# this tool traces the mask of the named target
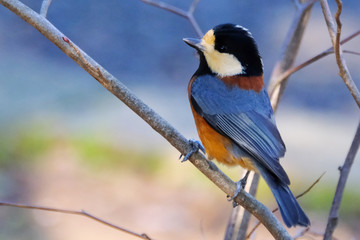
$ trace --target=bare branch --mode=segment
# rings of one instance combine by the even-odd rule
[[[345,84],[348,88],[359,108],[360,108],[360,93],[354,82],[348,69],[346,63],[341,47],[339,43],[341,28],[340,16],[342,8],[342,4],[341,0],[336,0],[337,6],[338,6],[336,16],[336,21],[338,24],[336,29],[335,25],[327,0],[320,0],[321,5],[324,17],[327,24],[329,33],[334,49],[340,77],[343,79]]]
[[[294,2],[296,5],[302,7],[297,7],[296,14],[283,45],[281,52],[280,58],[275,65],[272,75],[270,79],[270,85],[284,72],[290,68],[293,64],[297,55],[301,40],[306,26],[310,16],[312,7],[316,0],[310,0],[300,5],[298,0]],[[274,111],[276,110],[279,102],[282,96],[286,86],[287,82],[287,77],[281,84],[275,87],[273,92],[270,96],[270,100]]]
[[[323,172],[325,173],[322,173],[318,179],[303,192],[295,197],[297,198],[296,199],[300,198],[306,194],[311,191],[311,190],[321,179],[325,174],[327,172]]]
[[[200,0],[193,0],[193,1],[190,7],[188,12],[189,14],[193,14],[196,8],[196,7]]]
[[[336,0],[337,6],[337,10],[335,15],[336,25],[337,23],[337,28],[336,35],[335,44],[334,48],[337,61],[340,61],[340,37],[341,33],[342,25],[340,18],[340,17],[342,10],[342,4],[341,0]]]
[[[172,5],[165,3],[161,1],[147,0],[140,0],[143,2],[148,4],[165,10],[175,14],[184,18],[188,20],[194,29],[198,36],[198,37],[202,37],[204,35],[203,34],[196,20],[195,19],[193,14],[199,1],[200,0],[194,0],[191,5],[188,11],[185,11]]]
[[[108,222],[97,217],[83,210],[79,211],[74,210],[70,210],[55,208],[37,206],[31,205],[19,204],[4,202],[0,202],[0,206],[16,207],[17,208],[32,209],[44,211],[56,212],[65,214],[78,215],[86,217],[103,224],[110,227],[121,231],[126,233],[137,237],[142,239],[151,240],[151,239],[148,235],[143,233],[141,234],[131,231]]]
[[[302,4],[300,1],[301,0],[293,0],[294,4],[297,9],[301,8]]]
[[[166,3],[160,1],[146,0],[140,0],[143,2],[150,5],[160,8],[175,14],[185,18],[187,18],[187,12],[181,9]]]
[[[321,5],[324,17],[327,24],[329,33],[334,49],[337,63],[339,70],[339,74],[345,83],[359,107],[360,107],[360,94],[358,89],[353,81],[349,71],[347,67],[339,41],[340,37],[342,24],[341,25],[340,17],[342,9],[342,4],[341,0],[336,0],[337,6],[337,11],[335,15],[335,19],[337,24],[336,33],[335,32],[335,24],[329,8],[327,0],[321,0]],[[360,143],[360,122],[355,135],[355,136],[343,166],[340,169],[340,176],[333,201],[331,209],[329,214],[327,226],[325,231],[324,240],[332,239],[332,235],[337,225],[338,219],[338,213],[344,190],[345,186],[349,173]]]
[[[181,134],[159,115],[142,101],[139,99],[117,79],[73,43],[62,33],[48,21],[19,1],[17,0],[0,0],[0,3],[9,9],[36,29],[64,52],[108,90],[122,101],[152,127],[156,131],[184,155],[190,151],[191,147],[187,140]],[[256,217],[257,217],[276,239],[291,239],[291,237],[276,217],[271,212],[268,208],[244,191],[241,191],[234,200],[245,208]],[[236,184],[217,168],[215,164],[207,160],[201,153],[197,152],[190,157],[190,162],[196,167],[224,192],[228,195],[234,195],[236,188]]]
[[[343,50],[343,53],[346,53],[360,56],[360,52],[353,51],[349,50]]]
[[[302,6],[304,9],[305,10],[312,7],[314,3],[318,2],[320,0],[304,0],[306,1],[301,1],[303,2]]]
[[[346,182],[359,147],[360,143],[360,121],[354,138],[344,163],[342,167],[339,168],[340,172],[340,175],[336,190],[335,195],[333,199],[332,206],[329,214],[328,221],[324,237],[324,240],[332,239],[332,235],[334,231],[338,221],[338,213],[340,206]]]
[[[249,227],[250,220],[251,218],[251,214],[247,211],[244,208],[243,212],[244,211],[242,220],[240,226],[237,236],[236,240],[242,240],[246,238],[246,234]],[[253,196],[257,195],[256,194],[260,178],[260,176],[258,173],[254,173],[249,189],[249,193]]]
[[[294,240],[299,239],[304,239],[305,234],[307,234],[307,239],[316,239],[309,236],[311,235],[315,237],[322,237],[325,235],[322,233],[318,232],[314,230],[309,227],[308,227],[306,228],[305,228],[301,230],[296,234],[294,236]],[[331,240],[338,240],[338,239],[334,237],[333,236]]]
[[[43,0],[41,7],[40,13],[41,17],[42,15],[45,19],[48,11],[48,9],[49,7],[52,1],[53,0]]]
[[[228,222],[225,233],[224,240],[231,240],[235,233],[237,220],[239,219],[239,216],[240,212],[239,208],[241,208],[241,206],[236,206],[231,212],[230,217],[228,221]]]
[[[233,209],[229,219],[225,235],[224,240],[229,240],[233,239],[240,240],[245,239],[246,235],[246,234],[251,216],[251,214],[242,207],[238,206],[234,208]],[[256,172],[251,172],[248,178],[248,183],[245,187],[244,190],[253,196],[257,195],[256,194],[258,184],[259,180],[259,174],[255,173]],[[246,175],[246,170],[245,173]]]
[[[203,33],[200,28],[197,22],[192,14],[188,16],[188,19],[191,24],[195,30],[195,31],[200,39],[203,35]]]
[[[269,90],[269,94],[272,95],[274,94],[275,88],[279,85],[289,77],[296,72],[309,65],[328,55],[335,52],[332,46],[324,51],[317,55],[294,67],[289,69],[285,71],[280,75],[279,74],[278,78],[271,82],[268,88]],[[359,35],[360,35],[360,29],[340,42],[341,45],[344,44]],[[351,51],[345,50],[342,52],[358,55],[359,53]]]
[[[304,235],[307,234],[309,239],[316,239],[311,237],[308,235],[311,235],[315,237],[323,237],[324,235],[325,234],[314,230],[310,228],[306,228],[308,229],[304,229],[307,231],[302,231]],[[295,236],[298,238],[294,238],[294,240],[299,238],[300,239],[304,239],[301,235],[300,237],[301,232],[300,232]],[[338,240],[337,238],[333,237],[332,240]]]
[[[317,1],[319,0],[294,0],[294,4],[296,8],[301,10],[302,8],[303,10],[309,7],[311,7],[311,5],[312,5]]]
[[[194,0],[188,11],[187,16],[188,14],[188,19],[195,30],[199,38],[200,38],[204,35],[203,34],[197,22],[194,17],[194,12],[198,3],[201,0]]]

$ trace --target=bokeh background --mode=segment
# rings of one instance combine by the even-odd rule
[[[179,163],[179,153],[124,105],[38,32],[1,5],[0,7],[0,200],[77,210],[83,209],[113,223],[138,232],[144,232],[155,239],[222,239],[232,206],[221,192],[189,163]],[[193,51],[183,43],[182,37],[197,37],[188,21],[175,15],[134,0],[115,0],[99,1],[91,0],[65,1],[53,0],[48,13],[48,19],[69,38],[114,75],[188,138],[198,138],[188,103],[186,90],[188,81],[199,63]],[[339,76],[334,56],[331,55],[292,75],[276,115],[278,126],[287,146],[287,153],[282,162],[292,181],[291,188],[295,194],[302,192],[324,172],[327,173],[310,193],[301,198],[301,204],[312,220],[312,230],[323,233],[338,177],[338,166],[342,164],[351,143],[359,118],[359,111],[350,94]],[[264,61],[266,85],[281,50],[281,46],[295,13],[293,1],[270,1],[201,0],[196,9],[195,16],[203,32],[220,23],[230,22],[241,24],[250,30],[257,41]],[[0,239],[88,239],[136,239],[82,217],[5,207],[0,207]],[[340,213],[341,220],[335,234],[338,239],[359,239],[360,209],[360,160],[357,156],[347,184]],[[320,6],[315,4],[296,62],[301,63],[331,46]],[[344,37],[359,29],[360,2],[356,0],[344,1],[342,17]],[[359,56],[346,55],[348,65],[355,81],[359,85],[360,69]],[[269,190],[262,181],[257,198],[271,208],[277,206]],[[221,166],[235,181],[243,174],[240,168],[231,169]],[[344,49],[360,51],[360,37],[345,45]],[[26,4],[38,12],[42,0],[23,0]],[[192,1],[165,1],[187,10]],[[256,239],[270,239],[268,232],[261,227]],[[334,2],[330,1],[331,10],[337,9]]]

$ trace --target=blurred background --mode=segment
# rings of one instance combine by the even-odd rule
[[[154,239],[222,239],[232,207],[226,200],[225,195],[189,163],[179,163],[179,154],[172,146],[37,31],[4,7],[0,7],[0,200],[76,210],[83,209],[110,222],[140,233],[144,232]],[[198,138],[187,98],[187,83],[199,64],[194,51],[182,42],[183,37],[198,37],[191,26],[185,19],[135,0],[80,1],[62,1],[54,0],[49,9],[48,18],[55,26],[129,88],[188,138]],[[359,118],[358,108],[338,73],[334,55],[330,55],[292,75],[276,115],[278,127],[287,146],[287,153],[282,162],[292,181],[291,188],[295,195],[301,193],[324,172],[327,172],[314,189],[299,200],[312,221],[312,231],[323,233],[339,174],[338,168],[344,160],[354,135]],[[293,1],[277,0],[269,5],[268,1],[201,0],[196,8],[195,16],[203,32],[218,24],[229,22],[243,25],[250,30],[258,43],[265,67],[265,80],[267,84],[285,37],[295,13]],[[0,207],[0,239],[136,239],[83,217],[4,207]],[[334,235],[339,239],[360,239],[358,228],[360,221],[360,160],[357,156],[348,181],[340,212],[341,221]],[[315,4],[296,63],[300,63],[332,46],[319,4]],[[344,1],[342,17],[344,38],[358,29],[360,2],[356,0]],[[348,66],[358,86],[360,76],[360,56],[346,55]],[[267,187],[262,181],[257,198],[271,208],[277,206]],[[229,169],[219,166],[236,181],[243,173],[240,168]],[[343,46],[346,50],[360,51],[360,37]],[[165,0],[166,2],[187,10],[192,1]],[[23,0],[32,9],[39,11],[42,0]],[[265,228],[259,228],[258,239],[271,239]],[[337,10],[334,2],[330,1],[331,10]]]

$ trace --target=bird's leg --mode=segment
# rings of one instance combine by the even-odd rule
[[[200,150],[204,153],[205,153],[205,150],[203,146],[200,141],[194,140],[195,139],[191,139],[190,138],[189,143],[191,147],[191,150],[187,153],[181,161],[182,162],[184,162],[188,160],[192,154],[193,154]],[[183,155],[182,153],[179,158],[180,160],[183,156]]]
[[[241,179],[237,182],[236,183],[236,190],[233,196],[232,197],[228,196],[227,200],[229,201],[233,201],[233,205],[235,208],[237,205],[237,204],[234,200],[240,192],[241,190],[245,188],[247,181],[247,179],[250,173],[250,171],[248,170],[243,178]]]

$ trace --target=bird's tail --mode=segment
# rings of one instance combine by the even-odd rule
[[[305,226],[305,227],[310,225],[310,221],[300,206],[296,199],[287,185],[287,184],[281,182],[276,176],[265,169],[262,169],[261,174],[264,179],[270,188],[274,196],[279,207],[282,218],[287,227],[290,227],[298,225]]]

